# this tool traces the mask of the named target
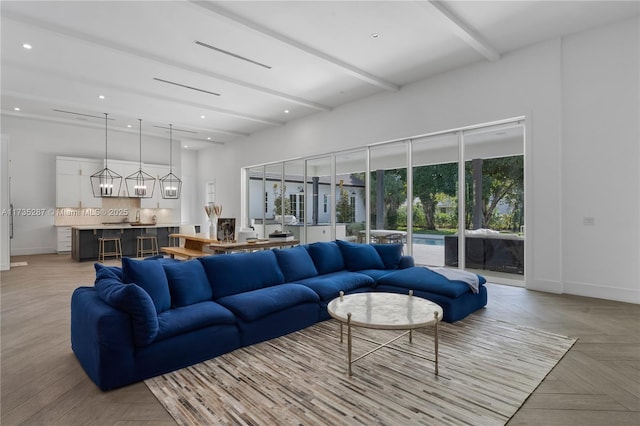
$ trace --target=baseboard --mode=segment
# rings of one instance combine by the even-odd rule
[[[56,254],[56,247],[35,247],[33,248],[11,248],[11,256],[35,255],[38,254]]]
[[[562,283],[558,281],[536,280],[526,281],[526,287],[528,290],[532,290],[545,292],[557,294],[561,294],[563,291],[563,287]]]
[[[640,289],[630,289],[611,286],[605,286],[589,283],[574,282],[570,281],[564,281],[564,293],[580,296],[597,298],[602,299],[629,303],[640,304]]]

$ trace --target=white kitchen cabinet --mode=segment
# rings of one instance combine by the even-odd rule
[[[77,208],[86,208],[101,207],[101,199],[93,197],[93,193],[91,185],[90,176],[104,168],[102,160],[96,160],[68,157],[56,157],[56,207]]]
[[[72,242],[72,235],[70,226],[60,226],[56,228],[57,232],[57,252],[62,253],[71,252]]]
[[[80,159],[80,196],[81,206],[84,208],[102,208],[102,199],[99,197],[94,197],[90,177],[104,168],[103,160]]]
[[[73,208],[80,207],[80,167],[78,159],[66,157],[56,157],[56,207],[68,207]]]

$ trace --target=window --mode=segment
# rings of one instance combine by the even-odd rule
[[[302,191],[301,193],[291,194],[289,196],[290,205],[291,209],[291,214],[295,216],[299,222],[304,222],[304,194]]]
[[[350,215],[349,222],[353,223],[354,222],[356,221],[356,196],[353,192],[352,194],[350,194],[349,198],[350,212],[349,210]]]

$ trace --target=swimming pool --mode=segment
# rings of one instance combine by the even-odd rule
[[[413,237],[413,243],[416,244],[428,245],[437,246],[444,246],[444,235],[418,234],[413,234],[412,239]]]

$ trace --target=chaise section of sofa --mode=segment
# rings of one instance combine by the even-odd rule
[[[462,319],[486,305],[487,301],[486,278],[478,276],[478,290],[476,294],[469,284],[460,280],[451,280],[440,274],[426,267],[415,267],[393,272],[380,278],[377,282],[375,290],[378,291],[407,294],[411,289],[414,295],[433,301],[443,308],[443,321],[448,322],[455,322]]]

